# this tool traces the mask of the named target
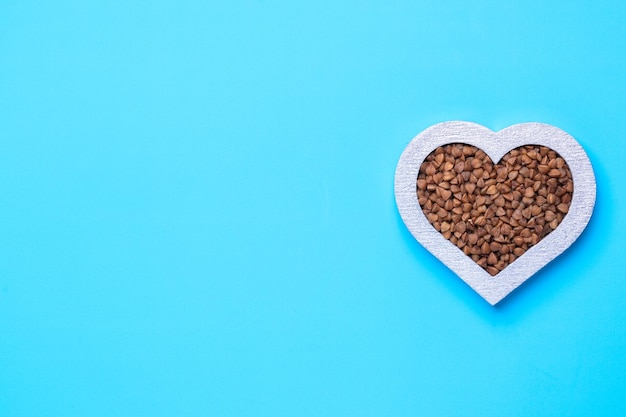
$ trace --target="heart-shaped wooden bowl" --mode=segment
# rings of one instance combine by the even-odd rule
[[[592,166],[584,150],[572,136],[554,126],[537,123],[518,124],[497,132],[470,122],[446,122],[432,126],[415,137],[403,152],[396,170],[395,183],[396,202],[403,221],[416,239],[492,305],[496,304],[571,245],[579,236],[589,222],[595,202],[596,186]],[[500,170],[501,177],[484,175],[489,184],[479,189],[464,182],[461,173],[469,179],[469,173],[463,171],[463,164],[457,164],[450,173],[440,164],[442,158],[435,155],[451,144],[464,144],[466,155],[458,154],[458,161],[473,160],[477,153],[484,152]],[[537,181],[551,181],[551,185],[542,188],[539,184],[525,186],[509,179],[506,165],[518,149],[530,149],[541,165],[541,155],[534,154],[549,149],[551,161],[542,160],[561,170],[559,178],[551,180],[550,175],[556,176],[557,171],[533,174]],[[558,187],[559,195],[551,206],[541,197],[538,202],[532,199],[531,192],[537,191],[544,194]],[[491,209],[478,213],[474,197],[492,204]],[[474,253],[475,247],[468,248],[468,240],[480,239],[484,253]],[[456,197],[464,199],[467,214],[461,212]],[[490,194],[500,190],[509,191],[495,202],[498,195]],[[480,223],[486,219],[487,227],[474,224],[481,213]],[[483,228],[492,229],[498,233],[494,239]],[[516,213],[515,208],[526,206],[527,211]],[[479,172],[484,168],[491,172],[495,172],[474,162]],[[507,236],[501,236],[501,225],[509,232]],[[523,251],[513,243],[513,239],[523,247]],[[416,185],[419,176],[423,190]],[[434,205],[439,216],[431,214]],[[455,193],[448,193],[451,182]],[[503,247],[506,253],[494,250]],[[545,224],[546,212],[550,221]],[[424,171],[430,164],[429,173]],[[524,237],[528,243],[522,245]],[[536,219],[542,225],[535,225]]]

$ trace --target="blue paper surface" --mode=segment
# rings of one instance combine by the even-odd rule
[[[559,416],[626,415],[626,275],[624,271],[626,197],[624,151],[626,132],[626,4],[620,1],[520,2],[403,1],[293,2],[259,1],[5,1],[0,4],[0,416]],[[588,152],[598,180],[598,200],[590,225],[573,247],[494,309],[410,237],[394,206],[393,175],[399,156],[412,137],[431,124],[448,120],[469,120],[496,130],[530,120],[552,124],[572,134]]]

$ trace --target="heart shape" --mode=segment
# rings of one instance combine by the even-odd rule
[[[494,132],[482,126],[467,122],[446,122],[432,126],[415,137],[403,152],[396,170],[395,183],[396,202],[402,219],[414,237],[427,249],[458,275],[490,304],[494,305],[513,291],[540,269],[568,248],[578,237],[589,222],[595,202],[596,186],[592,166],[585,152],[575,139],[565,132],[553,126],[539,123],[527,123],[512,126],[498,132]],[[560,155],[564,162],[560,163],[562,171],[569,167],[573,189],[570,195],[556,205],[569,203],[568,207],[562,206],[550,212],[556,216],[561,212],[562,220],[556,225],[552,218],[548,224],[556,227],[536,238],[531,237],[523,252],[504,258],[503,254],[490,247],[489,254],[498,254],[478,264],[470,249],[469,257],[459,247],[459,238],[467,239],[470,234],[455,222],[451,236],[458,236],[454,243],[442,236],[441,227],[444,222],[439,222],[439,231],[434,228],[418,200],[419,184],[416,190],[416,184],[422,165],[435,150],[451,144],[465,144],[484,152],[491,160],[500,163],[507,153],[518,148],[539,149],[546,147]],[[516,210],[505,204],[499,216],[491,212],[484,218],[495,227],[502,216],[510,218]],[[518,200],[531,197],[516,195],[508,200],[514,204],[524,204],[524,209],[537,211],[532,205]],[[524,225],[518,232],[528,228],[528,213],[521,213]],[[437,203],[437,213],[448,214],[443,200],[444,207]],[[431,180],[431,191],[436,191],[441,185]],[[559,186],[561,195],[568,183],[565,179]],[[496,182],[480,189],[486,192],[491,185],[499,184],[496,173]],[[468,216],[457,211],[456,215],[466,216],[463,223],[467,226]],[[490,267],[500,266],[499,271],[488,271]],[[512,244],[510,241],[497,242],[492,236],[491,242]],[[507,237],[513,239],[521,236],[514,233]],[[541,206],[545,221],[546,208]],[[425,167],[422,171],[422,181],[426,173]],[[520,187],[533,189],[533,185]],[[469,242],[460,245],[465,248]],[[439,182],[445,182],[439,176]],[[450,197],[446,192],[443,197]]]
[[[422,163],[417,181],[418,201],[425,215],[434,228],[493,276],[497,274],[559,226],[569,209],[573,192],[573,183],[567,163],[555,151],[543,146],[527,145],[508,152],[498,164],[494,165],[491,160],[482,150],[466,144],[451,144],[436,148]]]

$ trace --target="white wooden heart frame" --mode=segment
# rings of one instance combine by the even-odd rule
[[[430,127],[419,134],[411,141],[402,154],[397,166],[395,176],[395,194],[397,207],[405,224],[416,240],[453,271],[490,304],[495,305],[570,246],[580,235],[590,220],[595,202],[596,192],[596,183],[590,160],[580,144],[570,135],[554,126],[538,123],[517,124],[497,132],[475,123],[453,121],[441,123]],[[481,149],[490,157],[494,164],[498,163],[504,155],[513,149],[526,145],[541,145],[553,149],[565,159],[573,176],[574,191],[569,211],[556,229],[495,276],[489,274],[453,244],[442,236],[428,221],[417,200],[416,182],[421,164],[436,147],[452,143],[464,143]]]

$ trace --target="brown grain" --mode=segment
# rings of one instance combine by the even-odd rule
[[[573,193],[573,182],[571,173],[565,161],[555,151],[543,146],[530,145],[511,150],[496,166],[484,152],[472,146],[461,144],[450,144],[436,149],[426,159],[420,167],[416,185],[418,201],[426,217],[433,227],[471,258],[491,275],[496,275],[556,228],[568,213]]]

